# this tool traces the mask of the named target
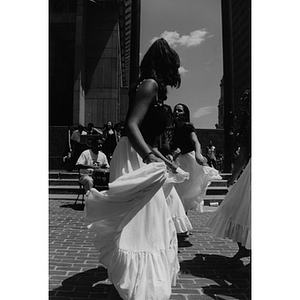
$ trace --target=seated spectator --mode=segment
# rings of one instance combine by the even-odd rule
[[[94,185],[94,181],[93,176],[94,170],[100,168],[109,168],[108,160],[105,154],[100,150],[102,147],[102,139],[93,139],[91,143],[91,149],[88,149],[82,152],[77,161],[76,166],[81,169],[79,171],[81,175],[79,181],[83,186],[86,192],[91,189]]]

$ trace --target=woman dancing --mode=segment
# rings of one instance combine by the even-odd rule
[[[94,221],[89,228],[97,233],[95,244],[100,253],[99,260],[107,269],[109,277],[114,287],[109,299],[144,300],[166,300],[170,298],[171,292],[171,286],[176,284],[176,276],[179,270],[177,254],[178,249],[176,232],[166,200],[163,188],[168,179],[165,163],[155,155],[153,148],[156,137],[162,134],[167,124],[167,119],[163,103],[167,98],[167,86],[178,88],[181,82],[179,71],[180,63],[179,56],[164,39],[160,38],[154,42],[146,53],[141,63],[137,83],[129,90],[129,107],[125,126],[127,136],[121,138],[114,152],[110,165],[110,183],[108,192],[98,192],[92,188],[86,202],[86,220]]]
[[[174,143],[177,155],[176,157],[176,161],[183,170],[189,173],[189,179],[178,184],[176,184],[176,189],[180,198],[183,202],[186,213],[189,210],[195,210],[203,212],[203,197],[205,196],[206,190],[212,180],[218,179],[222,179],[217,170],[211,167],[207,166],[207,159],[202,154],[201,145],[197,137],[194,126],[190,122],[190,112],[188,108],[185,104],[180,103],[175,106],[173,111],[174,113],[175,126],[174,131]]]

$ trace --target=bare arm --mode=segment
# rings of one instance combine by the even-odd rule
[[[158,158],[159,158],[163,161],[164,161],[166,165],[170,168],[173,173],[177,173],[176,170],[178,167],[178,166],[175,162],[170,159],[169,159],[162,154],[159,150],[158,147],[154,146],[152,149],[152,150]],[[170,156],[171,158],[171,155]]]
[[[198,164],[201,165],[206,165],[207,160],[206,159],[202,154],[201,145],[199,141],[195,132],[191,132],[190,137],[191,140],[194,145],[195,153],[195,158]]]
[[[151,79],[144,80],[139,87],[132,105],[132,108],[128,115],[126,131],[129,140],[136,151],[142,158],[146,157],[145,162],[148,163],[158,161],[162,161],[153,154],[148,154],[153,151],[147,144],[144,139],[140,131],[140,127],[150,105],[153,99],[157,97],[158,86],[155,80]]]

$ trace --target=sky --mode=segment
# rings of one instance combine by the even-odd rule
[[[153,41],[157,38],[162,37],[166,39],[179,55],[181,60],[181,66],[180,71],[182,75],[182,81],[179,89],[169,89],[168,100],[165,102],[173,108],[176,104],[181,102],[185,104],[189,107],[191,114],[191,121],[196,128],[207,128],[214,129],[217,122],[218,124],[218,104],[220,97],[220,84],[223,73],[222,51],[221,0],[141,0],[141,29],[140,52],[141,59]]]

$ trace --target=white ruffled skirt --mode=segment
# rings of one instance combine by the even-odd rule
[[[175,185],[176,189],[181,200],[182,200],[185,211],[191,210],[195,210],[203,212],[203,199],[206,193],[207,188],[211,183],[212,180],[222,179],[217,169],[207,166],[202,166],[198,164],[195,158],[195,152],[193,151],[186,154],[181,154],[176,160],[180,167],[185,171],[189,173],[189,179]]]
[[[95,188],[91,190],[86,200],[85,213],[85,220],[91,223],[88,228],[96,233],[95,246],[99,253],[99,260],[107,269],[109,278],[123,299],[134,300],[165,300],[171,297],[171,286],[176,284],[176,277],[179,270],[177,237],[175,228],[170,211],[165,197],[171,194],[172,186],[175,182],[184,180],[180,175],[171,177],[167,171],[164,163],[152,163],[148,165],[144,164],[139,156],[131,146],[127,138],[123,137],[117,145],[111,163],[109,190],[98,192]]]
[[[171,213],[172,219],[174,223],[176,230],[177,233],[183,233],[189,231],[193,229],[192,225],[184,209],[182,202],[179,197],[175,187],[173,187],[166,200]]]
[[[224,239],[229,238],[234,242],[238,242],[248,249],[251,249],[251,159],[242,174],[236,183],[234,184],[225,197],[220,206],[210,218],[207,222],[206,226],[211,227],[213,234]]]

